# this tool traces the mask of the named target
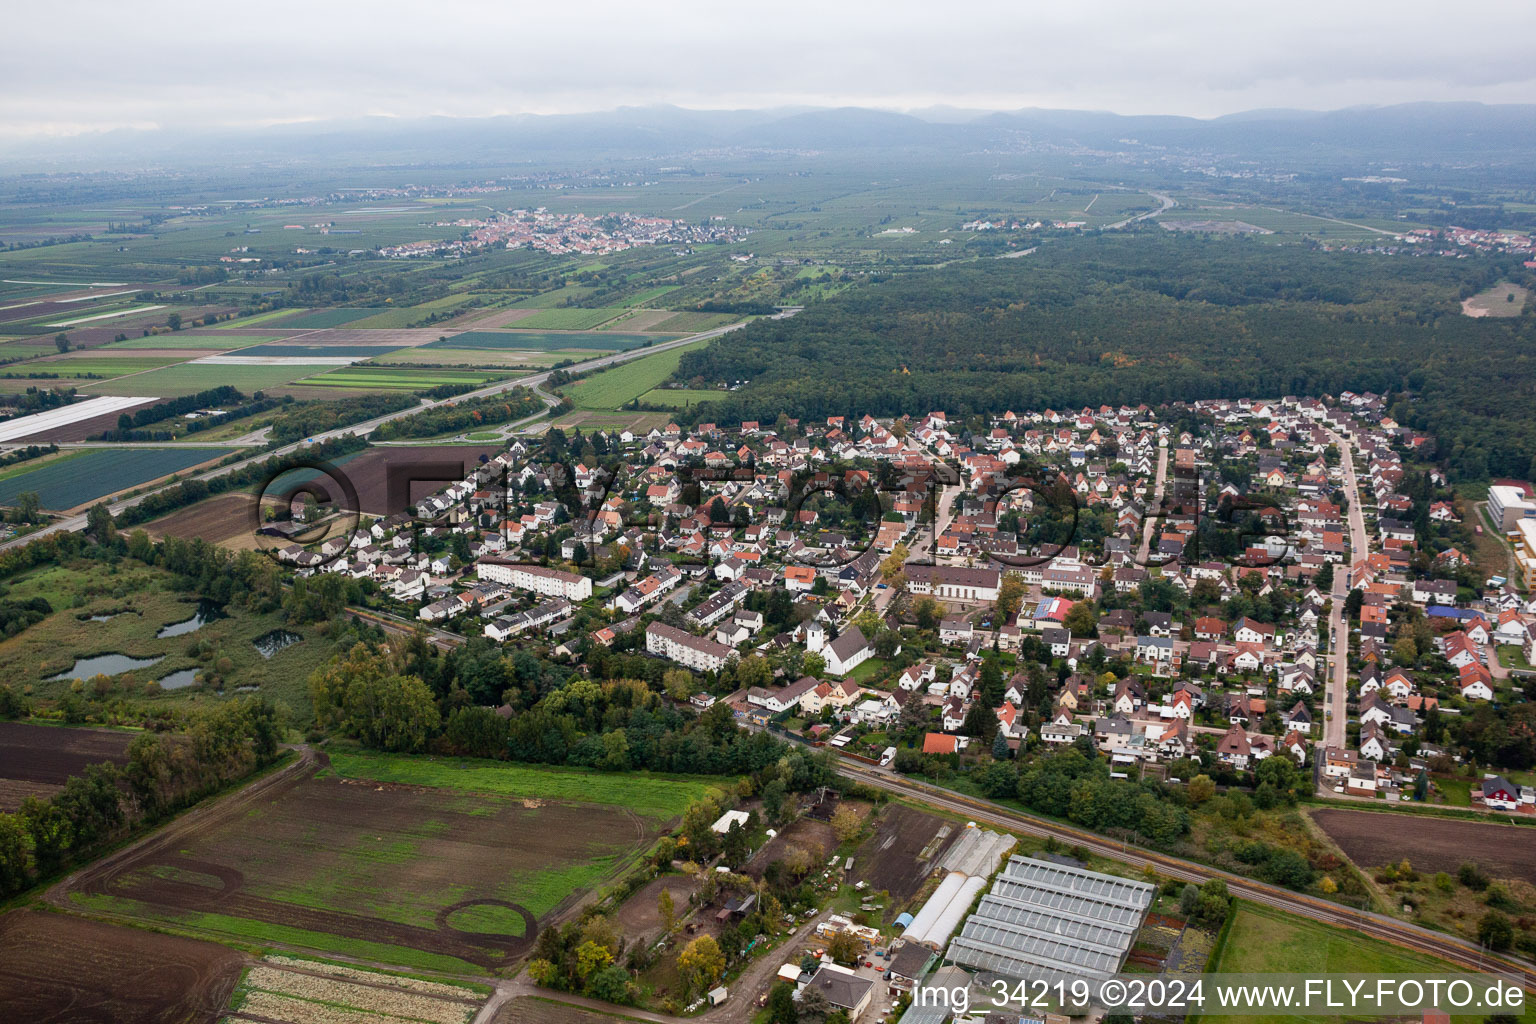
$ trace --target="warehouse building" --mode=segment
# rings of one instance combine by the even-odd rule
[[[1014,978],[1105,978],[1119,971],[1157,889],[1151,884],[1044,860],[1014,856],[948,947],[947,962]]]

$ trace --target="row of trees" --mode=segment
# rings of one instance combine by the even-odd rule
[[[260,697],[229,701],[181,722],[176,733],[144,733],[128,746],[126,762],[121,768],[109,762],[88,766],[82,774],[69,778],[60,792],[49,800],[29,795],[15,814],[0,813],[0,897],[12,895],[74,863],[84,862],[135,825],[154,823],[275,759],[283,726],[274,707]]]

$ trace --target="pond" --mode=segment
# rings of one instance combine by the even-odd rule
[[[108,621],[121,615],[129,613],[125,611],[107,613],[88,616],[88,621],[99,622]]]
[[[211,621],[225,617],[225,613],[219,605],[204,598],[197,603],[196,611],[191,618],[162,627],[156,634],[157,638],[174,637],[192,632]]]
[[[139,658],[117,653],[110,653],[77,660],[72,668],[47,678],[51,680],[71,680],[76,679],[87,680],[99,674],[114,676],[128,671],[151,666],[163,660],[163,656],[147,658]]]
[[[302,635],[285,629],[275,629],[256,638],[253,643],[259,653],[265,658],[270,658],[282,650],[299,642],[303,639]]]
[[[170,690],[184,688],[196,682],[197,669],[185,669],[167,675],[157,681],[162,690]]]

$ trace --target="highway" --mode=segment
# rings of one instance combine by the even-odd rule
[[[210,480],[246,468],[252,464],[292,453],[314,444],[348,435],[367,436],[384,423],[431,409],[490,396],[520,387],[532,388],[549,408],[556,404],[556,399],[541,389],[555,371],[547,370],[528,376],[501,381],[483,388],[447,399],[427,402],[355,424],[311,436],[301,441],[260,453],[225,466],[217,467],[183,479]],[[566,372],[588,372],[722,335],[746,325],[739,323],[717,328],[643,348],[637,348],[598,357],[563,368]],[[0,543],[0,552],[58,532],[73,532],[85,529],[88,520],[85,513],[59,520],[34,532]],[[107,504],[114,516],[142,502],[146,497],[175,485],[168,484]],[[541,413],[519,421],[514,426],[525,424],[545,415]]]

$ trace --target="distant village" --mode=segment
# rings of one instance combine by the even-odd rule
[[[460,229],[461,238],[421,241],[379,248],[380,254],[391,258],[439,255],[446,250],[466,252],[491,247],[513,250],[527,248],[555,255],[605,255],[645,245],[687,245],[714,242],[733,242],[745,238],[749,231],[716,219],[702,224],[625,212],[592,217],[580,213],[558,214],[541,207],[533,210],[515,209],[487,219],[464,219],[436,223],[434,227]]]

